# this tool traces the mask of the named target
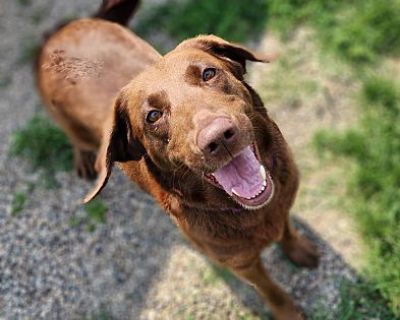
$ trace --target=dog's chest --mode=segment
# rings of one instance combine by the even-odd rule
[[[210,212],[193,210],[191,211],[181,212],[179,216],[174,216],[174,219],[178,226],[190,239],[196,243],[200,243],[203,245],[230,246],[235,245],[242,246],[265,245],[278,239],[282,233],[283,227],[283,223],[282,219],[276,219],[272,221],[262,212],[251,212],[247,211],[239,212],[220,212],[216,211]]]

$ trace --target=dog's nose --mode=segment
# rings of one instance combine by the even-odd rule
[[[200,149],[204,155],[209,156],[217,156],[221,152],[223,152],[224,146],[229,149],[234,144],[237,139],[238,133],[238,129],[236,125],[229,118],[223,117],[219,117],[215,119],[200,131],[197,137],[197,144]]]

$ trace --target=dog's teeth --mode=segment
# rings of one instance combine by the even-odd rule
[[[233,188],[231,189],[231,193],[235,194],[235,195],[240,197],[239,193]]]
[[[263,185],[259,191],[258,192],[256,196],[260,195],[265,189],[267,187]]]
[[[263,189],[265,189],[267,185],[267,181],[265,179],[263,182]]]
[[[257,198],[266,188],[266,182],[264,181],[263,185],[260,189],[255,195],[248,197],[244,197],[239,194],[234,188],[231,189],[231,193],[234,194],[239,197],[244,198],[248,200],[251,200]]]
[[[265,169],[263,165],[260,165],[260,173],[264,181],[266,180],[266,173]]]

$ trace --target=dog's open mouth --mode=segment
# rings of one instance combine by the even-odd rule
[[[273,196],[274,192],[274,184],[270,174],[260,162],[256,156],[255,147],[249,146],[243,150],[225,166],[210,174],[205,175],[206,179],[211,183],[221,188],[238,203],[246,209],[257,209],[269,203]]]

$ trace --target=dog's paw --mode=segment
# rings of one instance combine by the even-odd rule
[[[295,307],[294,308],[288,309],[278,313],[274,316],[274,319],[279,320],[304,320],[305,318],[303,314],[299,308]]]
[[[296,313],[294,314],[289,314],[289,315],[277,318],[275,319],[278,320],[302,320],[306,319],[299,313]]]
[[[75,150],[74,151],[74,166],[78,176],[84,179],[89,180],[93,180],[97,177],[97,173],[95,169],[95,163],[96,157],[94,153],[89,151]]]
[[[283,250],[291,262],[300,267],[312,268],[317,268],[319,264],[320,255],[316,247],[311,241],[306,238],[302,236],[298,236],[297,238],[292,240],[289,242],[283,244],[282,247]]]

